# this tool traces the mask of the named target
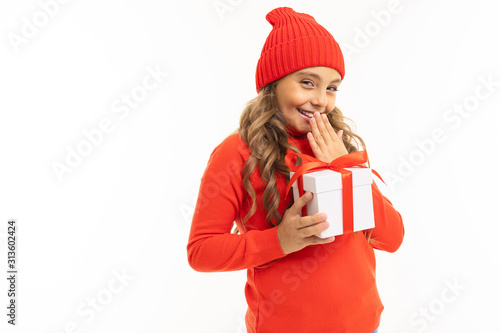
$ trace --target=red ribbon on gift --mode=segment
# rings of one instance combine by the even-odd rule
[[[354,228],[353,217],[353,197],[352,172],[343,168],[350,167],[368,168],[360,164],[367,162],[367,156],[366,151],[359,151],[344,155],[337,158],[330,163],[324,162],[308,155],[295,153],[289,148],[285,157],[285,162],[294,173],[287,186],[286,191],[287,196],[293,183],[298,180],[299,197],[302,197],[304,193],[303,186],[303,176],[304,174],[327,169],[342,173],[342,196],[343,218],[343,227],[344,233],[352,233]],[[302,166],[295,166],[297,156],[302,158]],[[307,216],[306,205],[302,209],[302,216]],[[385,183],[381,177],[373,168],[372,172]]]

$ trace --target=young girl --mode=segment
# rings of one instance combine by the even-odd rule
[[[314,236],[329,226],[328,217],[323,213],[302,217],[300,213],[302,207],[312,199],[312,193],[307,192],[295,202],[285,193],[290,171],[284,160],[288,149],[312,156],[324,162],[330,162],[340,156],[358,151],[356,139],[366,148],[363,140],[351,131],[342,113],[335,105],[337,90],[344,76],[344,61],[340,48],[330,33],[317,23],[313,17],[283,6],[269,12],[266,17],[273,27],[265,43],[257,65],[256,78],[257,97],[249,102],[241,116],[239,129],[215,148],[211,155],[202,179],[187,246],[189,265],[199,272],[229,271],[247,269],[245,292],[248,308],[245,319],[248,332],[302,332],[339,332],[366,333],[377,332],[383,307],[376,286],[374,248],[390,252],[396,251],[402,242],[404,234],[402,218],[389,200],[382,195],[376,184],[372,183],[375,229],[323,239]],[[241,234],[230,233],[234,222]]]

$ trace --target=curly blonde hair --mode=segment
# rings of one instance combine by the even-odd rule
[[[243,225],[255,212],[257,208],[256,192],[250,181],[250,177],[253,171],[258,167],[265,187],[262,203],[267,214],[265,219],[271,227],[278,226],[282,219],[278,211],[280,196],[276,183],[278,172],[289,179],[290,170],[284,161],[286,153],[289,148],[298,153],[301,153],[295,146],[289,143],[284,118],[279,110],[276,95],[277,79],[263,87],[255,98],[249,101],[241,115],[237,133],[248,146],[251,153],[242,170],[243,180],[243,185],[252,201],[251,208],[242,221]],[[327,116],[330,123],[336,132],[343,130],[342,140],[349,154],[358,151],[358,140],[365,151],[366,149],[363,139],[353,132],[350,127],[344,120],[348,119],[352,122],[350,118],[344,116],[336,106]],[[371,235],[373,229],[362,231],[368,242],[373,242]],[[233,233],[239,233],[236,226]],[[369,168],[370,164],[368,157],[367,162]]]

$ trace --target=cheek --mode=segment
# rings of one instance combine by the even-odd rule
[[[336,103],[336,99],[335,97],[331,97],[333,98],[329,99],[328,104],[328,108],[329,112],[333,111],[334,107],[335,109]]]
[[[310,97],[306,91],[299,89],[295,89],[290,91],[290,98],[291,104],[293,104],[295,106],[299,106],[305,104],[310,98]]]
[[[298,107],[303,105],[307,103],[310,98],[308,92],[293,85],[288,85],[287,87],[283,86],[279,92],[278,105],[282,112],[289,113],[294,110]]]
[[[292,95],[290,94],[278,104],[281,111],[285,113],[291,113],[291,111],[296,109],[295,108],[299,105],[301,105],[299,101],[301,101],[300,100],[297,95]]]

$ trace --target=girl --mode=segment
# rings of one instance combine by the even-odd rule
[[[215,148],[211,155],[202,179],[187,246],[189,265],[199,272],[229,271],[247,269],[245,292],[248,308],[245,319],[248,332],[266,333],[289,332],[341,332],[364,333],[377,332],[383,307],[376,286],[374,248],[390,252],[396,251],[402,242],[404,234],[402,218],[389,200],[382,195],[376,184],[372,183],[375,229],[323,239],[313,236],[329,226],[328,217],[323,213],[301,217],[300,212],[302,207],[312,199],[312,193],[307,192],[294,203],[291,194],[285,198],[285,189],[289,180],[289,168],[284,162],[287,149],[307,154],[325,162],[330,162],[340,156],[357,151],[357,140],[366,148],[363,140],[351,131],[342,113],[335,105],[336,93],[344,75],[344,64],[342,52],[332,35],[307,14],[299,13],[288,7],[280,7],[269,12],[266,17],[273,27],[265,43],[257,65],[256,78],[257,97],[249,102],[241,116],[239,129]],[[241,234],[230,233],[234,221]]]

